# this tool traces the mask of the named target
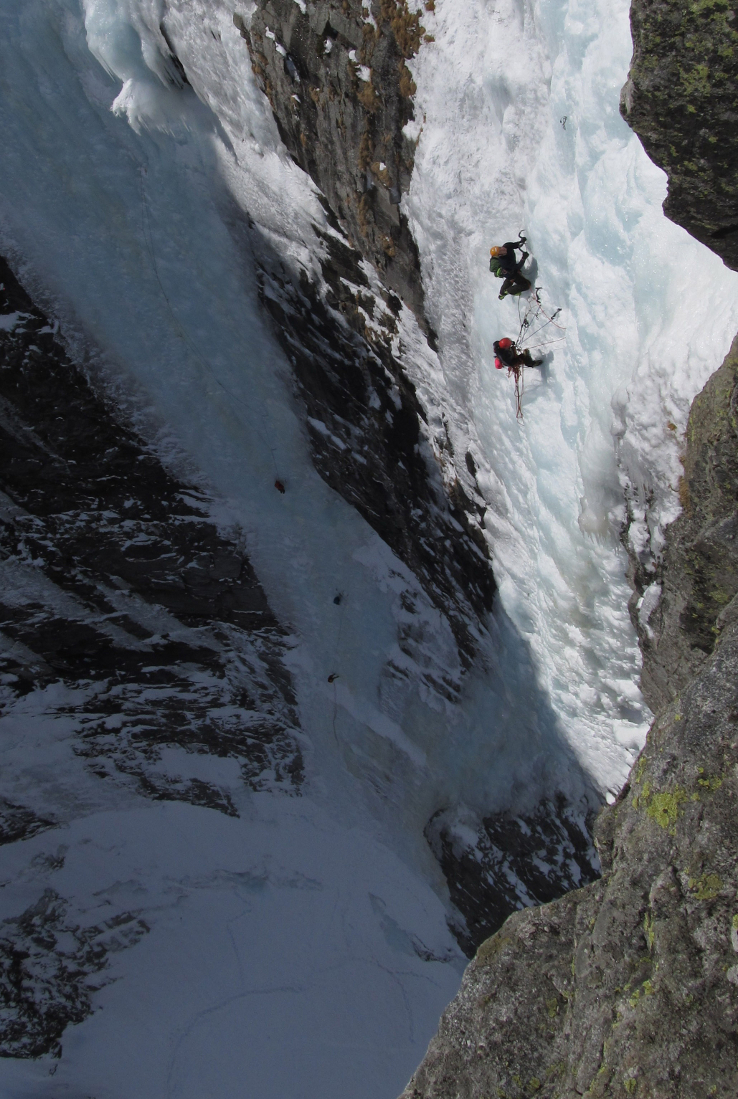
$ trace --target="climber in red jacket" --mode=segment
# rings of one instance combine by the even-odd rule
[[[502,369],[504,365],[513,370],[522,366],[535,367],[542,365],[543,359],[533,359],[529,350],[519,351],[513,341],[508,338],[503,338],[493,344],[495,355],[495,368]]]

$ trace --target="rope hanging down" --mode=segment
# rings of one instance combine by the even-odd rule
[[[521,350],[531,350],[543,346],[548,346],[565,341],[566,328],[555,319],[561,314],[562,310],[558,308],[549,315],[540,299],[541,287],[536,287],[525,303],[525,309],[521,316],[521,298],[518,296],[518,312],[520,324],[518,336],[515,342],[517,347]],[[548,339],[533,345],[531,340],[550,325],[562,332],[562,336]]]
[[[548,313],[540,299],[541,287],[536,287],[525,303],[525,309],[521,313],[521,297],[518,295],[518,313],[520,324],[518,335],[515,341],[515,345],[519,351],[533,351],[552,347],[565,342],[566,338],[565,334],[566,330],[557,320],[562,311],[560,307],[552,312]],[[524,394],[525,382],[524,368],[522,364],[508,367],[508,374],[513,376],[515,383],[516,419],[523,420],[522,399]],[[551,325],[563,334],[560,336],[531,343],[538,335]]]

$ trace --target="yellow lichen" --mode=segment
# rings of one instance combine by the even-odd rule
[[[648,945],[649,951],[652,950],[655,939],[655,933],[653,929],[653,917],[651,913],[647,912],[644,918],[644,929]]]
[[[681,807],[682,803],[688,800],[688,796],[682,788],[676,786],[673,791],[668,791],[654,794],[646,810],[647,815],[653,819],[661,828],[674,830],[678,817],[683,811]]]
[[[384,186],[389,187],[391,181],[389,172],[386,166],[376,160],[370,165],[372,173]]]
[[[684,511],[690,511],[690,486],[686,484],[686,477],[679,477],[679,501]]]
[[[475,962],[479,964],[487,964],[492,961],[504,946],[513,941],[510,937],[497,933],[482,943],[478,949],[475,958]]]
[[[376,92],[372,83],[370,81],[366,82],[362,82],[357,94],[358,99],[369,113],[374,113],[377,109],[379,102]]]
[[[373,139],[370,131],[367,127],[362,135],[359,147],[359,156],[358,161],[359,167],[362,171],[367,169],[372,160],[373,148]]]
[[[425,28],[421,25],[419,12],[411,12],[405,0],[381,0],[381,20],[389,23],[400,51],[406,59],[412,58],[418,51]]]
[[[407,66],[402,60],[399,67],[400,74],[399,81],[399,90],[401,95],[405,98],[410,98],[416,94],[417,87]]]
[[[719,776],[714,776],[704,775],[704,768],[697,768],[701,775],[697,780],[697,784],[704,789],[710,792],[712,792],[720,788],[723,783],[723,779]]]
[[[723,883],[720,877],[714,873],[704,875],[698,879],[690,879],[689,884],[690,889],[698,900],[711,900],[718,896]]]

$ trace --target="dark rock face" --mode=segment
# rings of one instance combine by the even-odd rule
[[[56,714],[73,714],[80,724],[76,750],[94,774],[154,798],[183,800],[235,814],[231,794],[213,783],[167,775],[156,767],[165,746],[237,761],[245,786],[297,792],[303,772],[290,681],[281,661],[284,639],[237,535],[229,542],[208,518],[208,497],[170,475],[137,435],[117,421],[55,339],[55,334],[2,262],[0,298],[0,569],[3,579],[0,601],[0,686],[7,709],[53,683],[62,683],[78,692],[54,703]],[[1,835],[5,843],[31,834],[50,823],[23,805],[3,803]]]
[[[414,86],[406,61],[416,53],[425,35],[419,14],[410,12],[404,0],[379,0],[370,7],[357,0],[325,0],[305,6],[292,0],[259,0],[247,20],[236,11],[233,17],[287,149],[320,189],[328,225],[314,226],[319,242],[319,275],[296,265],[291,255],[282,256],[273,234],[248,219],[247,234],[241,210],[230,211],[235,235],[248,238],[259,281],[261,302],[273,321],[273,332],[291,364],[315,467],[327,483],[358,511],[418,579],[429,598],[449,621],[465,668],[472,663],[493,602],[495,585],[483,523],[487,507],[468,462],[454,455],[440,408],[424,409],[410,375],[435,356],[433,335],[425,322],[418,252],[397,204],[410,179],[415,143],[401,132],[413,115]],[[436,681],[433,689],[458,695],[458,683]]]
[[[732,269],[738,269],[738,118],[735,89],[738,73],[738,30],[736,14],[728,0],[711,0],[707,3],[678,0],[632,0],[631,17],[634,51],[628,82],[623,90],[621,108],[626,121],[636,131],[650,157],[669,174],[669,190],[663,211],[718,254]]]
[[[738,338],[722,366],[712,377],[692,405],[687,433],[688,441],[680,492],[683,511],[670,528],[666,552],[655,573],[647,573],[635,564],[636,591],[633,604],[633,618],[639,631],[644,660],[641,686],[654,712],[675,699],[692,677],[704,665],[724,629],[738,616],[738,359]],[[638,612],[638,601],[650,583],[661,587],[661,598],[646,620]]]
[[[292,270],[277,253],[269,236],[252,225],[252,248],[259,272],[262,303],[274,321],[274,334],[291,363],[306,422],[314,464],[327,483],[358,511],[417,577],[430,599],[449,620],[465,667],[471,664],[496,589],[483,527],[486,504],[466,466],[455,476],[441,475],[438,452],[457,467],[448,436],[431,439],[426,413],[409,376],[407,357],[433,353],[434,338],[425,321],[418,253],[398,205],[413,168],[414,143],[402,131],[413,115],[414,85],[406,62],[417,52],[425,33],[418,14],[409,12],[405,0],[376,0],[370,7],[357,0],[326,0],[305,6],[290,0],[259,0],[247,23],[237,12],[233,19],[249,50],[254,72],[269,101],[283,141],[295,161],[319,186],[330,229],[315,228],[321,243],[320,278]],[[408,349],[400,318],[404,303],[412,310],[425,338],[414,333],[421,348]],[[458,688],[436,682],[433,686],[445,694]]]
[[[91,994],[107,983],[105,972],[111,954],[135,945],[149,930],[145,922],[132,913],[122,913],[102,923],[81,928],[68,918],[67,904],[53,889],[47,889],[39,899],[17,918],[4,921],[0,926],[0,1057],[33,1058],[49,1054],[61,1056],[60,1039],[67,1025],[80,1022],[92,1012]]]
[[[27,838],[37,833],[53,827],[55,822],[40,816],[35,812],[27,807],[15,803],[4,798],[0,798],[0,844],[12,843],[20,839]]]
[[[325,0],[300,6],[292,0],[258,0],[248,30],[240,16],[233,17],[250,49],[253,71],[269,100],[284,143],[297,163],[313,178],[345,228],[351,243],[373,264],[386,286],[409,304],[424,327],[423,297],[417,248],[397,204],[409,184],[416,144],[401,132],[413,115],[412,96],[416,90],[406,63],[417,52],[424,34],[418,13],[410,13],[405,0],[372,0],[370,16],[360,0]]]
[[[735,347],[694,403],[690,419],[682,496],[686,511],[669,530],[663,573],[664,595],[651,642],[644,645],[644,675],[652,698],[669,700],[650,731],[645,748],[616,804],[602,813],[594,831],[603,869],[603,879],[552,903],[512,915],[497,934],[482,945],[403,1099],[470,1099],[485,1095],[558,1097],[635,1095],[655,1099],[738,1094],[738,833],[735,822],[738,757],[738,616],[732,613],[738,588],[730,532],[737,521],[735,412],[736,363]]]
[[[555,799],[542,801],[530,814],[495,814],[484,818],[471,832],[476,834],[472,843],[468,823],[457,819],[455,813],[439,811],[429,822],[425,831],[426,837],[446,877],[452,902],[464,921],[450,926],[468,957],[517,910],[551,901],[599,878],[600,864],[592,839],[593,812],[586,803],[575,808],[560,794]]]
[[[676,704],[661,715],[619,801],[601,816],[595,833],[604,868],[603,880],[547,905],[513,915],[496,935],[481,946],[420,1067],[404,1094],[404,1099],[476,1099],[479,1095],[560,1097],[633,1095],[656,1099],[738,1094],[738,847],[735,818],[738,747],[738,626],[726,628],[714,654]]]
[[[262,303],[274,321],[274,330],[291,364],[299,395],[307,413],[306,423],[314,464],[325,481],[355,508],[416,576],[432,601],[448,618],[465,665],[472,662],[479,632],[492,605],[495,588],[488,547],[481,528],[487,506],[480,493],[466,490],[457,477],[450,486],[444,484],[430,444],[426,416],[402,362],[403,345],[397,331],[402,302],[365,274],[359,253],[350,247],[337,227],[322,236],[325,252],[321,259],[323,285],[312,284],[304,275],[299,282],[254,231],[254,251],[259,270]],[[443,695],[456,688],[436,682]]]

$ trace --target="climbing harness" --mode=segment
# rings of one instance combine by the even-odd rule
[[[549,312],[540,299],[541,287],[536,287],[525,302],[525,308],[521,309],[522,303],[519,295],[518,300],[519,332],[514,344],[519,352],[527,351],[531,352],[563,343],[566,339],[564,326],[557,320],[562,312],[561,307]],[[525,380],[523,363],[507,367],[508,375],[514,377],[515,387],[516,417],[520,422],[523,418],[522,399],[524,394]],[[560,331],[562,335],[550,339],[540,338],[540,334],[550,326]]]

